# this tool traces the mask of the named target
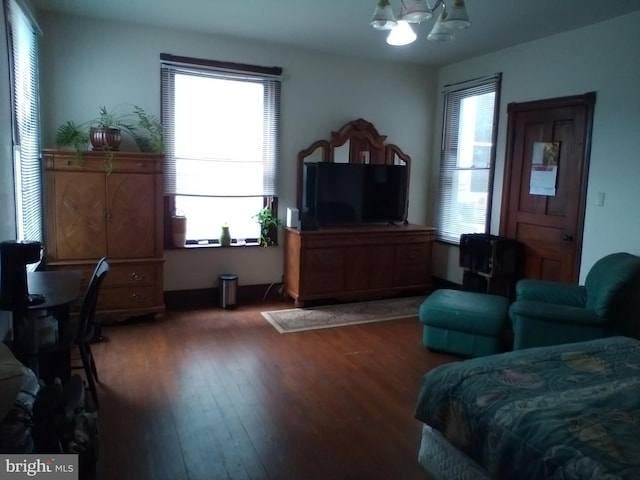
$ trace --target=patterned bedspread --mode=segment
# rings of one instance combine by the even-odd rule
[[[492,477],[500,479],[640,479],[640,341],[624,337],[612,337],[588,342],[524,350],[443,365],[428,372],[424,377],[415,413],[417,419],[440,431],[449,442],[486,469]]]

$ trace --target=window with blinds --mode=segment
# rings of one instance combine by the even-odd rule
[[[12,121],[14,176],[16,205],[17,239],[43,241],[42,177],[40,163],[40,132],[38,74],[38,40],[40,30],[28,11],[24,10],[16,0],[6,0],[4,4],[9,38],[10,64],[9,70],[12,98]]]
[[[439,186],[436,210],[437,239],[448,243],[459,244],[460,235],[467,233],[488,233],[490,224],[491,196],[495,158],[495,144],[497,132],[498,109],[501,73],[490,77],[445,87],[444,96],[444,111],[440,161]]]
[[[280,85],[281,69],[194,59],[161,54],[162,123],[165,127],[166,153],[164,170],[165,182],[165,194],[173,197],[175,210],[187,217],[187,243],[217,243],[222,225],[228,225],[232,237],[237,241],[256,242],[261,230],[254,216],[277,194],[280,138]]]

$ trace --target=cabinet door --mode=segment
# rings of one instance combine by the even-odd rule
[[[343,293],[344,287],[345,249],[341,247],[329,248],[314,248],[305,250],[305,256],[304,295],[312,295],[336,293]]]
[[[431,243],[423,244],[405,244],[396,246],[395,261],[395,284],[398,286],[411,286],[430,285],[431,281]]]
[[[348,291],[359,291],[381,289],[391,287],[393,283],[394,251],[393,247],[384,245],[385,246],[356,246],[347,248],[346,261],[346,267],[345,271],[346,281],[345,289]]]
[[[95,259],[104,256],[106,252],[106,232],[105,217],[106,213],[104,173],[68,172],[56,172],[54,178],[54,204],[55,212],[48,215],[55,217],[54,240],[50,244],[55,245],[55,252],[49,252],[57,260]]]
[[[395,253],[393,248],[389,246],[373,246],[369,248],[370,261],[369,278],[369,289],[380,289],[392,287],[394,282],[393,273],[394,269]]]
[[[112,258],[134,258],[153,257],[155,252],[155,230],[156,226],[155,203],[155,180],[153,175],[139,174],[113,173],[107,176],[107,203],[108,207],[107,226],[107,234],[108,256]]]

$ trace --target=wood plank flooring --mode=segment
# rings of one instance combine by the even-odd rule
[[[102,383],[98,386],[101,406],[99,414],[100,438],[99,480],[323,479],[428,479],[417,461],[421,424],[412,417],[423,372],[457,357],[430,353],[421,345],[421,327],[416,318],[280,335],[261,315],[259,311],[292,307],[289,303],[239,307],[228,311],[217,309],[170,313],[154,320],[107,326],[102,330],[105,340],[92,346]]]

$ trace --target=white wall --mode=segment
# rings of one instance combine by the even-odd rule
[[[592,264],[606,254],[617,251],[625,251],[640,255],[640,215],[638,211],[640,194],[640,11],[622,17],[537,41],[524,44],[442,68],[439,72],[438,84],[440,91],[445,84],[458,82],[503,71],[502,88],[491,233],[498,234],[503,179],[507,118],[506,109],[509,102],[519,102],[596,92],[596,97],[580,279],[583,280]],[[438,243],[434,255],[434,275],[461,283],[462,273],[458,266],[458,249]],[[434,140],[433,158],[438,158],[437,141],[441,134],[441,126],[437,125]],[[606,196],[603,207],[595,206],[597,192],[604,192]],[[431,192],[437,187],[437,163],[434,162]],[[436,118],[441,118],[442,105],[439,101]]]
[[[304,51],[285,47],[184,31],[154,28],[99,21],[64,15],[42,13],[40,19],[45,35],[41,51],[43,131],[45,146],[53,147],[56,127],[66,120],[82,121],[94,117],[100,105],[112,107],[122,103],[139,104],[150,113],[159,115],[160,105],[159,53],[166,53],[225,61],[282,67],[285,71],[282,92],[282,163],[279,217],[284,218],[286,207],[296,205],[296,153],[320,138],[329,138],[331,131],[356,118],[363,118],[373,123],[381,134],[388,136],[388,142],[398,144],[413,159],[409,204],[409,221],[424,224],[429,216],[427,205],[430,153],[433,149],[431,133],[435,116],[435,72],[419,66],[365,61]],[[218,274],[228,272],[239,274],[239,284],[265,284],[280,280],[283,266],[282,247],[277,248],[209,249],[165,252],[165,290],[206,288],[214,286]]]

